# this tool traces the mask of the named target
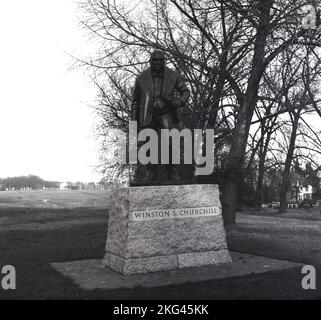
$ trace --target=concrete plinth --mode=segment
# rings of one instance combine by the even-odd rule
[[[129,274],[144,273],[213,264],[215,265],[232,261],[226,245],[226,236],[222,220],[218,186],[214,185],[200,184],[202,185],[177,185],[134,187],[113,189],[109,210],[108,230],[105,256],[103,260],[104,265],[122,274]]]

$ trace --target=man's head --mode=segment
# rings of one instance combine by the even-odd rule
[[[164,70],[165,64],[165,56],[163,52],[161,50],[157,49],[153,51],[150,56],[150,63],[152,71],[161,72]]]

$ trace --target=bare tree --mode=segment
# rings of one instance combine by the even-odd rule
[[[134,1],[123,3],[107,0],[85,0],[82,5],[84,13],[82,22],[85,28],[101,41],[102,48],[97,57],[84,62],[93,72],[95,81],[99,84],[109,79],[108,85],[104,89],[106,102],[110,90],[126,88],[124,96],[120,98],[121,106],[114,104],[114,111],[108,113],[109,125],[118,125],[123,122],[117,120],[120,115],[128,118],[128,102],[123,101],[123,97],[128,101],[128,85],[142,69],[147,61],[149,52],[154,48],[162,49],[167,53],[170,63],[181,70],[193,93],[191,102],[182,113],[189,114],[199,114],[200,118],[192,117],[195,126],[212,126],[220,133],[218,141],[229,143],[227,152],[225,147],[221,148],[222,155],[228,154],[227,162],[223,159],[225,170],[223,193],[223,216],[226,224],[235,224],[235,213],[239,190],[244,178],[248,140],[254,116],[259,105],[259,95],[265,73],[272,64],[276,72],[282,68],[273,62],[290,47],[296,46],[313,48],[319,45],[320,31],[302,29],[300,10],[306,1],[259,0],[208,0],[200,2],[188,0]],[[261,171],[269,144],[268,136],[274,116],[266,114],[266,124],[261,118],[261,124],[267,127],[260,133],[265,137],[265,144],[261,138],[257,148],[261,155]],[[306,94],[313,96],[313,89],[307,89]],[[313,108],[318,109],[317,101]],[[320,54],[315,50],[316,57]],[[125,83],[120,85],[122,78]],[[110,111],[113,106],[109,103]]]

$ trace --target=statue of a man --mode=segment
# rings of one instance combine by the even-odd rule
[[[156,50],[150,54],[150,67],[144,71],[137,77],[133,94],[132,103],[132,119],[137,121],[139,130],[146,128],[151,128],[155,130],[159,133],[160,129],[173,129],[179,123],[177,109],[182,107],[188,100],[190,92],[181,77],[177,72],[170,69],[165,66],[165,54],[160,50]],[[157,165],[147,164],[147,173],[144,181],[155,181],[157,178]],[[170,155],[170,163],[165,166],[169,177],[179,181],[179,176],[175,165],[171,163],[171,153]]]

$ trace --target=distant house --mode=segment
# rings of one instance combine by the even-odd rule
[[[76,183],[70,182],[61,182],[59,186],[59,189],[62,190],[83,190],[84,188],[84,183],[80,182],[74,182]]]
[[[106,190],[106,187],[104,183],[102,182],[100,182],[96,184],[96,190]]]
[[[72,190],[83,190],[84,188],[84,183],[80,182],[75,182],[77,183],[72,183],[71,186],[68,187]]]
[[[84,187],[85,187],[86,190],[95,190],[96,188],[96,183],[94,182],[88,182],[90,183],[86,183]]]
[[[69,183],[65,182],[61,182],[63,183],[60,183],[59,188],[61,190],[68,190],[69,188]]]
[[[288,203],[299,203],[306,199],[309,200],[313,200],[315,195],[315,192],[312,186],[307,184],[302,184],[297,181],[296,183],[292,185],[291,191],[289,191],[287,197]]]
[[[312,186],[310,185],[302,186],[301,184],[298,189],[297,200],[300,202],[304,200],[305,199],[312,200],[313,198],[314,191]]]

